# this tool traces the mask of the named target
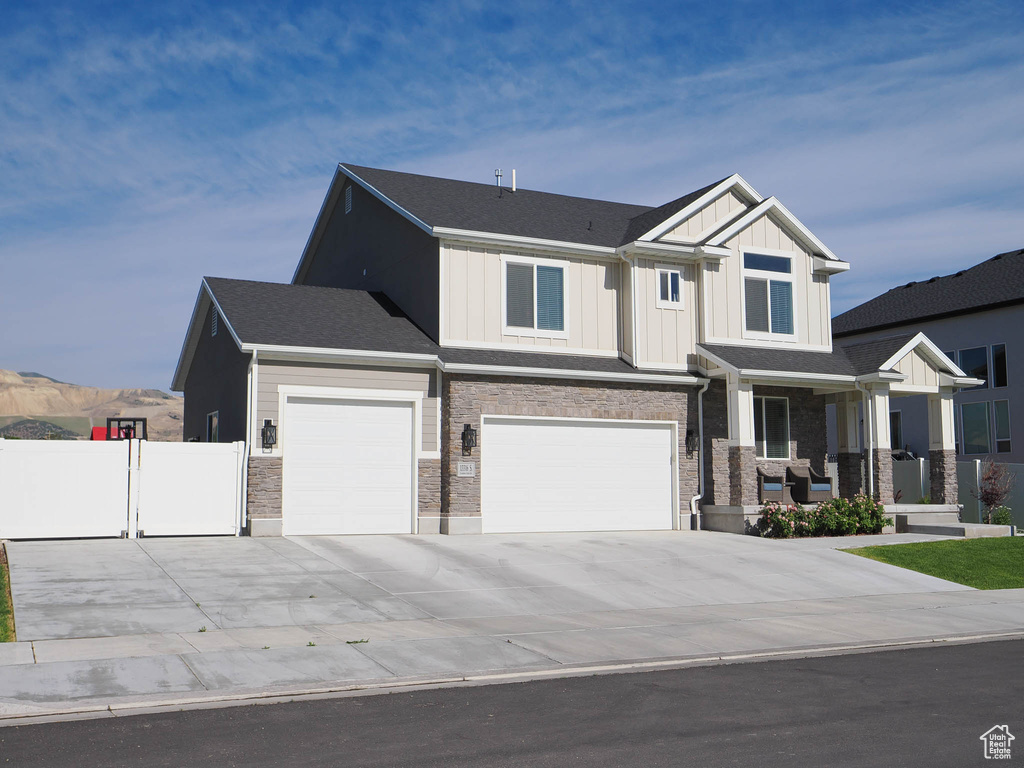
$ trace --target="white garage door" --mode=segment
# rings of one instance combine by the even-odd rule
[[[377,533],[410,533],[413,529],[413,404],[407,403],[301,398],[290,398],[286,403],[283,436],[283,531],[285,535]]]
[[[673,432],[670,424],[604,421],[572,421],[486,417],[482,428],[481,443],[482,522],[484,532],[639,530],[672,529],[674,469]]]

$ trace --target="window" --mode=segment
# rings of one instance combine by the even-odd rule
[[[682,284],[682,276],[680,270],[667,267],[659,267],[657,271],[658,293],[656,304],[659,308],[679,309],[683,306],[681,290]]]
[[[993,404],[995,432],[996,452],[1001,453],[1011,453],[1009,406],[1008,400],[997,400]]]
[[[348,186],[345,190],[345,213],[347,214],[351,212],[352,208],[352,187]]]
[[[522,328],[545,332],[561,333],[565,331],[565,267],[539,263],[521,263],[509,261],[505,265],[506,326],[510,328]]]
[[[986,454],[991,452],[991,430],[989,405],[986,401],[978,403],[965,403],[960,406],[963,438],[964,455]]]
[[[965,391],[976,389],[988,388],[988,347],[979,347],[961,350],[959,354],[960,362],[960,368],[969,376],[985,380],[985,383]]]
[[[789,435],[788,398],[754,397],[754,418],[756,453],[758,458],[777,459],[789,459],[790,452]]]
[[[215,411],[207,414],[207,442],[219,442],[219,411]]]
[[[992,388],[1007,387],[1007,372],[1006,349],[1005,344],[997,344],[991,346],[992,354]]]
[[[957,363],[957,358],[956,351],[942,352],[949,360],[955,364]]]
[[[902,416],[901,411],[890,411],[890,444],[893,449],[902,449],[904,446],[903,442],[902,423]]]
[[[793,285],[791,277],[781,277],[792,273],[792,262],[791,258],[757,253],[744,253],[745,327],[749,332],[784,335],[794,335]]]
[[[211,316],[211,337],[216,337],[218,332],[219,320],[219,314],[216,308],[213,308]]]

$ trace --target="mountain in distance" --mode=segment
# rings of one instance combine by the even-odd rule
[[[19,373],[0,369],[0,435],[33,439],[58,436],[62,439],[89,438],[92,426],[106,426],[106,419],[114,417],[146,418],[150,440],[182,441],[183,399],[156,389],[106,389],[68,384],[34,372]]]

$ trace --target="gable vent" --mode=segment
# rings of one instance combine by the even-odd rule
[[[345,213],[347,214],[351,212],[352,208],[352,187],[348,186],[345,190]]]
[[[212,309],[211,322],[211,336],[214,337],[218,334],[219,314],[216,308]]]

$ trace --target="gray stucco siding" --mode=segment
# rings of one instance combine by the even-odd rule
[[[315,363],[259,361],[257,376],[257,424],[262,424],[265,419],[272,419],[275,424],[279,423],[280,386],[320,387],[335,390],[371,390],[422,392],[422,452],[438,452],[438,407],[437,372],[435,368],[406,368],[379,366],[329,365]]]
[[[202,441],[206,441],[206,421],[208,413],[219,411],[219,442],[229,442],[244,440],[246,435],[246,408],[248,366],[250,358],[239,350],[223,319],[219,319],[217,336],[210,335],[213,310],[212,305],[204,318],[200,336],[184,388],[183,441],[198,437]]]

